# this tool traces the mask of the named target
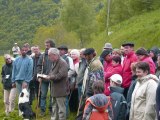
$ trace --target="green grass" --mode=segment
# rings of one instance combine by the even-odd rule
[[[1,106],[0,113],[0,120],[23,120],[21,119],[23,118],[19,117],[18,110],[18,102],[17,104],[18,100],[18,98],[17,96],[16,102],[16,106],[14,111],[8,116],[6,116],[4,111],[5,111],[3,99],[3,88],[1,83],[0,86],[0,108]],[[40,111],[38,108],[38,119],[36,120],[50,120],[50,117],[48,109],[47,110],[46,112],[46,116],[42,117],[40,117]],[[74,120],[76,115],[76,113],[70,113],[70,115],[68,119],[69,120]],[[4,65],[4,60],[2,56],[0,56],[0,72],[1,74],[1,70],[3,63]],[[33,103],[32,107],[34,112],[36,112],[36,105],[37,101],[35,101],[37,100],[33,101]],[[49,94],[48,92],[47,99],[47,105],[48,107]],[[1,76],[0,79],[1,81]]]
[[[116,25],[109,28],[109,31],[113,31],[113,33],[108,37],[106,32],[103,32],[99,34],[95,37],[94,35],[93,37],[93,41],[87,46],[96,48],[96,49],[99,54],[102,50],[102,48],[106,42],[108,42],[112,43],[113,47],[116,48],[120,48],[121,44],[126,41],[131,41],[135,43],[135,47],[136,49],[140,47],[150,48],[153,46],[158,46],[160,47],[160,9],[151,12],[145,13],[141,15],[137,16],[135,16],[131,18]]]

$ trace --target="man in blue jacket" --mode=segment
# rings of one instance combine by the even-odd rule
[[[33,69],[33,61],[31,57],[27,56],[27,49],[24,45],[21,49],[21,56],[17,57],[13,63],[12,79],[12,87],[15,87],[16,86],[18,94],[20,94],[20,92],[21,92],[23,88],[28,88],[29,83],[32,79]]]

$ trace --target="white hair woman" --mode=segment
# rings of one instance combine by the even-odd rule
[[[75,66],[75,70],[78,75],[79,60],[80,56],[80,51],[76,49],[72,49],[74,50],[71,50],[70,54],[72,59],[73,59],[73,62]]]
[[[71,57],[73,60],[74,65],[75,69],[75,73],[76,74],[72,75],[71,83],[70,81],[71,85],[72,83],[71,87],[72,85],[71,90],[72,91],[70,95],[71,97],[70,98],[69,105],[70,109],[72,112],[76,112],[78,108],[78,86],[76,86],[76,81],[78,72],[79,64],[80,53],[79,50],[75,49],[72,49],[70,53]]]

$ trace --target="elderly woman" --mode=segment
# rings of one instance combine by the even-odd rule
[[[70,110],[70,111],[77,112],[78,106],[78,87],[76,86],[76,82],[78,72],[79,66],[80,53],[79,50],[75,49],[73,49],[73,51],[72,49],[70,53],[72,60],[73,58],[73,60],[75,71],[74,70],[75,74],[71,77],[76,81],[73,83],[74,84],[71,89],[70,98],[69,104]]]
[[[137,82],[134,90],[132,96],[131,104],[130,115],[130,120],[155,120],[157,119],[156,114],[156,107],[155,109],[156,101],[156,91],[158,83],[158,78],[154,75],[150,74],[150,68],[148,63],[144,62],[138,62],[136,65],[136,74],[138,78],[137,77]]]
[[[5,54],[7,55],[4,55],[5,63],[6,61],[5,65],[3,65],[1,74],[2,76],[2,82],[4,90],[4,97],[5,111],[6,115],[7,115],[14,110],[15,105],[14,102],[16,95],[16,88],[14,87],[12,87],[11,77],[12,75],[12,60],[10,55],[9,54]]]

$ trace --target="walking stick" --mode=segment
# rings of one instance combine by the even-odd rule
[[[36,108],[36,120],[37,120],[38,116],[38,109],[39,105],[40,101],[39,103],[40,99],[41,89],[42,79],[42,78],[38,78],[39,83],[38,96]],[[44,54],[42,60],[42,64],[41,75],[43,73],[44,65],[44,59],[45,55]]]
[[[38,96],[36,108],[36,120],[38,117],[38,110],[40,98],[41,88],[42,79],[40,78],[38,78],[40,83],[39,83]]]
[[[79,114],[79,113],[81,105],[82,99],[82,95],[81,95],[79,104],[77,112],[77,117]]]

